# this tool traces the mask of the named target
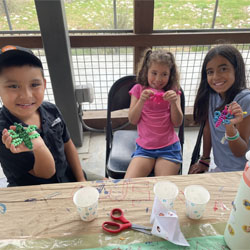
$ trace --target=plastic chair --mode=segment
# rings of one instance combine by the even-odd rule
[[[136,145],[136,139],[138,135],[136,130],[123,130],[120,128],[125,128],[129,123],[128,121],[122,125],[118,128],[113,128],[112,125],[111,112],[114,111],[129,108],[130,104],[130,99],[129,90],[136,84],[134,75],[129,75],[131,76],[126,76],[119,79],[114,83],[110,89],[108,96],[107,122],[106,131],[106,177],[110,177],[116,179],[123,179],[131,159],[131,156],[135,149]],[[178,134],[180,141],[183,152],[184,136],[184,118],[183,122],[179,129]],[[181,106],[183,114],[185,113],[185,99],[183,90],[181,88]],[[182,168],[181,166],[179,173],[180,175],[182,172]]]

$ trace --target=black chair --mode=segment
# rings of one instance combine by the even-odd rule
[[[138,135],[136,130],[124,130],[124,128],[129,125],[128,121],[120,126],[119,128],[113,128],[112,125],[111,112],[113,111],[125,109],[129,108],[130,104],[130,99],[129,90],[136,84],[134,75],[129,75],[131,76],[126,76],[119,79],[114,83],[110,89],[108,96],[107,120],[106,133],[106,177],[110,177],[116,179],[123,179],[131,159],[131,156],[135,149],[136,145],[135,141]],[[178,134],[180,141],[183,152],[184,136],[184,118],[183,122],[179,129]],[[185,113],[185,99],[183,90],[181,88],[181,106],[183,114]],[[182,172],[182,167],[179,173],[180,175]]]

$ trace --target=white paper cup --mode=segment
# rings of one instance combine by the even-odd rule
[[[163,205],[166,209],[171,210],[173,209],[174,202],[178,194],[178,187],[173,183],[169,181],[159,181],[161,182],[157,182],[154,186],[154,192],[155,196]]]
[[[189,218],[194,219],[200,219],[203,215],[207,204],[210,199],[210,195],[207,189],[200,185],[190,185],[185,188],[184,193],[186,201],[186,214]]]
[[[99,193],[97,189],[93,187],[88,186],[80,189],[77,191],[75,193],[73,197],[73,201],[76,206],[82,220],[85,221],[90,221],[94,220],[97,216],[98,215],[97,211],[98,205]]]

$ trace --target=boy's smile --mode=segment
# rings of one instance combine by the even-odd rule
[[[42,75],[41,69],[36,67],[26,65],[20,67],[14,66],[3,69],[0,75],[0,96],[5,107],[15,116],[24,122],[33,118],[37,114],[37,110],[43,101],[46,82]]]

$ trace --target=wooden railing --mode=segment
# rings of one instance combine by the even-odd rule
[[[141,34],[133,34],[89,35],[70,35],[71,48],[88,47],[110,47],[112,46],[121,47],[125,46],[142,47],[184,45],[208,45],[215,44],[222,40],[226,41],[233,44],[250,44],[250,28],[249,30],[228,32],[217,32],[213,31],[209,32],[208,31],[191,33],[163,33]],[[29,36],[20,34],[22,35],[8,35],[0,36],[0,45],[1,47],[7,44],[18,44],[18,45],[30,48],[43,48],[42,40],[41,36],[37,35],[29,35]]]

